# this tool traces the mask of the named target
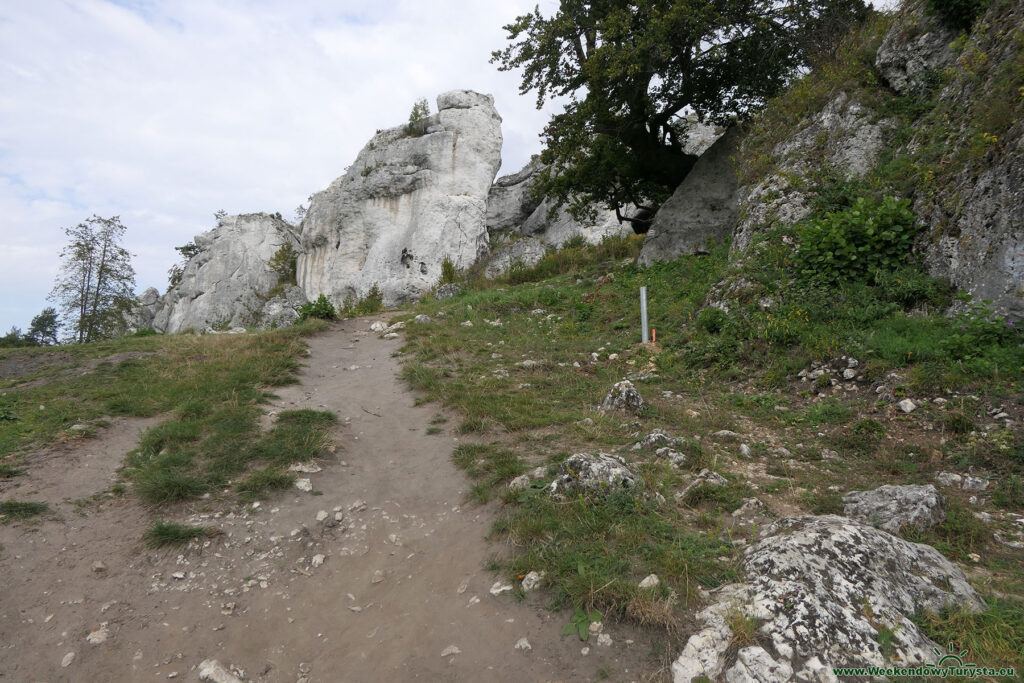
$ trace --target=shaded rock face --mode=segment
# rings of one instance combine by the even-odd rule
[[[730,236],[737,223],[738,213],[737,193],[738,181],[732,156],[736,153],[740,136],[739,128],[733,127],[720,138],[700,157],[690,173],[666,203],[660,207],[646,236],[639,260],[641,267],[659,261],[670,261],[681,255],[704,251],[709,242],[721,243]]]
[[[595,205],[596,218],[593,222],[576,220],[563,207],[548,217],[554,203],[551,199],[536,200],[531,197],[530,192],[544,166],[535,158],[517,173],[497,179],[488,194],[487,227],[492,242],[499,244],[506,240],[514,240],[520,236],[530,237],[543,246],[558,248],[571,238],[581,236],[588,244],[599,244],[605,237],[632,234],[633,230],[628,222],[619,222],[613,211]],[[502,270],[502,257],[489,260],[488,277],[493,277],[507,270],[507,266]]]
[[[489,250],[485,219],[488,190],[500,165],[501,121],[491,96],[460,90],[441,94],[437,100],[438,111],[410,134],[407,125],[381,131],[362,149],[347,173],[313,197],[302,224],[301,253],[298,262],[298,283],[310,300],[324,293],[337,304],[349,298],[361,299],[377,284],[387,307],[419,297],[436,284],[440,277],[442,260],[449,258],[457,268],[467,268]],[[402,263],[402,248],[408,248],[414,256],[409,263]]]
[[[933,485],[914,485],[898,486],[886,485],[873,490],[853,492],[843,496],[844,515],[872,525],[895,535],[905,528],[924,532],[945,520],[944,501]]]
[[[176,333],[191,329],[200,330],[210,327],[218,329],[260,325],[268,294],[279,284],[279,275],[269,268],[268,263],[282,246],[289,244],[296,248],[298,241],[291,226],[281,219],[264,214],[247,214],[224,217],[216,228],[195,237],[195,243],[201,251],[186,264],[180,283],[166,293],[154,307],[152,326],[159,332]]]
[[[536,200],[530,196],[530,191],[544,165],[535,157],[519,172],[497,179],[488,196],[487,225],[492,241],[499,243],[510,236],[522,235],[535,238],[548,247],[559,248],[569,239],[580,236],[589,244],[597,244],[607,237],[634,234],[632,224],[627,221],[620,222],[614,212],[594,204],[595,219],[591,221],[577,220],[563,208],[552,211],[555,203],[549,199]],[[712,146],[722,133],[717,128],[694,121],[689,128],[684,150],[688,154],[701,155]],[[494,266],[489,270],[500,274],[500,261],[491,260]],[[637,213],[630,206],[623,209],[624,215],[632,217]]]
[[[161,300],[159,292],[155,287],[149,287],[136,299],[137,305],[133,310],[128,322],[129,328],[140,329],[152,328],[154,318],[160,306]]]
[[[984,605],[962,572],[932,547],[907,542],[881,530],[837,516],[804,516],[781,519],[766,529],[764,538],[748,549],[742,566],[748,580],[714,591],[715,603],[697,614],[700,630],[691,637],[672,667],[675,682],[682,683],[702,675],[716,680],[724,671],[726,680],[834,680],[832,666],[878,666],[897,660],[901,666],[935,662],[935,643],[920,632],[910,618],[917,610],[959,606],[979,612]],[[758,620],[758,644],[743,649],[735,662],[729,665],[726,653],[734,636],[728,622],[734,614]],[[891,653],[886,655],[878,641],[881,628],[892,634]]]

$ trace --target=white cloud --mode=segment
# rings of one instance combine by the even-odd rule
[[[259,0],[36,0],[0,4],[0,267],[0,334],[13,324],[23,326],[47,304],[65,228],[93,215],[119,215],[128,228],[127,245],[135,253],[139,287],[165,287],[167,269],[178,255],[172,249],[213,224],[212,212],[278,211],[287,216],[312,193],[340,175],[375,130],[405,121],[414,100],[459,87],[492,93],[504,121],[504,172],[517,171],[540,146],[537,136],[552,109],[538,113],[532,96],[519,97],[517,75],[499,72],[488,62],[491,51],[505,45],[503,25],[533,8],[536,0],[314,0],[283,2]],[[543,0],[540,8],[547,13],[558,2]]]

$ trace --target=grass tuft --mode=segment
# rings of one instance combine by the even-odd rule
[[[202,538],[213,535],[217,532],[209,527],[194,526],[170,522],[158,521],[149,526],[144,535],[144,541],[149,548],[158,548],[183,545],[193,539]]]
[[[49,506],[45,503],[39,502],[30,502],[7,500],[9,501],[0,501],[0,521],[7,522],[14,520],[31,518],[45,513],[49,510]]]

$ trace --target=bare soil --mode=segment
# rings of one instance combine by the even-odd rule
[[[541,681],[642,680],[658,674],[649,636],[618,626],[607,629],[612,645],[559,636],[570,615],[548,613],[543,589],[520,601],[513,590],[491,595],[491,587],[505,578],[484,569],[490,557],[509,550],[485,541],[496,509],[465,502],[469,481],[449,460],[458,439],[449,433],[426,435],[437,406],[419,405],[397,378],[399,340],[383,340],[368,331],[371,319],[348,320],[310,340],[310,353],[299,384],[279,390],[269,412],[299,408],[332,410],[342,419],[334,434],[337,453],[300,477],[311,481],[312,491],[293,490],[254,507],[226,506],[214,499],[174,512],[147,510],[131,496],[104,495],[117,480],[117,469],[151,420],[116,419],[93,438],[54,447],[25,458],[26,474],[0,483],[3,499],[47,501],[53,512],[44,518],[0,527],[0,679],[14,681],[91,681],[198,680],[198,664],[214,658],[247,681]],[[216,527],[221,535],[169,551],[151,551],[142,544],[143,532],[154,519],[166,518]],[[531,649],[515,648],[524,637]]]

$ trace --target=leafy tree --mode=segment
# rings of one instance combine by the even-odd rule
[[[101,218],[95,215],[75,227],[64,229],[69,241],[61,253],[61,272],[49,299],[57,302],[63,311],[65,326],[71,333],[73,342],[83,343],[111,337],[123,330],[126,317],[135,305],[134,297],[135,273],[130,261],[131,255],[121,244],[126,228],[121,223],[119,217]]]
[[[430,107],[426,98],[419,98],[414,104],[409,117],[409,124],[415,124],[429,117],[430,115]]]
[[[192,240],[184,245],[173,248],[182,256],[180,262],[173,265],[168,271],[169,283],[169,287],[174,288],[180,283],[184,273],[184,269],[188,262],[199,253],[200,249]]]
[[[0,337],[0,348],[31,346],[35,345],[30,338],[22,334],[21,329],[13,325],[6,335]]]
[[[53,307],[45,307],[43,311],[32,319],[29,329],[25,336],[33,341],[35,344],[43,346],[48,345],[54,345],[58,343],[59,323],[57,310]]]
[[[522,70],[521,93],[536,91],[538,109],[550,98],[568,98],[563,111],[553,116],[542,133],[546,169],[540,173],[536,193],[556,198],[559,205],[567,203],[577,216],[585,214],[590,203],[596,200],[617,211],[627,205],[651,210],[667,198],[691,170],[697,158],[684,151],[692,114],[702,121],[723,124],[754,111],[822,53],[830,51],[854,21],[867,15],[864,0],[562,0],[552,17],[544,17],[538,8],[505,26],[511,44],[491,54],[500,71]]]

